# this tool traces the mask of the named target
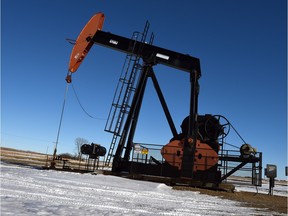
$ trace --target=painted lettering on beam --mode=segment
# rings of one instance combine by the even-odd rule
[[[161,58],[167,60],[169,60],[170,57],[166,55],[159,53],[158,54],[157,52],[156,57]]]

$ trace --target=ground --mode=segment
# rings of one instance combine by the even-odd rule
[[[178,186],[174,186],[173,189],[181,190],[185,190],[198,191],[201,193],[213,196],[217,196],[222,198],[241,202],[244,206],[251,207],[262,208],[266,208],[270,210],[275,212],[287,214],[287,197],[283,196],[275,196],[277,195],[270,196],[266,194],[247,192],[231,192],[210,190],[198,188],[190,187]],[[1,160],[7,162],[27,165],[38,166],[47,166],[49,159],[53,156],[27,151],[22,151],[14,149],[6,148],[1,147]],[[80,166],[79,162],[75,161],[69,160],[72,166],[75,162],[75,165]]]
[[[264,208],[268,208],[269,210],[281,213],[286,213],[287,215],[287,197],[283,196],[270,196],[266,194],[247,192],[233,192],[220,191],[210,190],[198,188],[188,187],[179,186],[175,186],[172,188],[179,190],[185,190],[198,191],[201,193],[214,196],[218,196],[222,198],[241,202],[246,206],[249,207]]]

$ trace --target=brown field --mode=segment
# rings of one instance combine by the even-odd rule
[[[217,191],[198,188],[175,186],[174,189],[180,190],[184,190],[199,191],[200,193],[209,195],[213,196],[217,196],[222,198],[236,201],[241,202],[244,206],[258,208],[265,208],[271,211],[279,213],[283,213],[287,214],[287,197],[281,196],[270,196],[266,194],[257,193],[245,192],[234,192],[234,193],[222,191]]]
[[[37,167],[46,167],[46,168],[50,167],[53,156],[50,154],[44,154],[30,151],[26,151],[8,148],[4,147],[0,147],[1,157],[1,161],[3,161],[16,164],[32,166]],[[94,168],[90,161],[85,160],[81,160],[81,161],[73,159],[62,157],[62,159],[60,160],[55,160],[55,168],[58,169],[62,169],[64,168],[71,171],[75,170],[88,171],[93,171],[95,170],[90,170]],[[99,161],[99,163],[94,165],[97,169],[97,166],[99,167],[103,167],[103,162]],[[87,166],[88,161],[89,162],[89,166],[87,168]]]
[[[222,198],[241,202],[245,206],[250,207],[261,208],[265,208],[269,211],[277,212],[278,213],[287,214],[287,197],[281,196],[270,196],[266,194],[246,192],[229,192],[210,190],[198,188],[178,186],[174,186],[173,189],[181,190],[185,190],[198,191],[201,193],[213,196],[217,196]],[[49,167],[51,163],[52,155],[41,154],[36,152],[24,151],[13,149],[1,147],[1,161],[12,163],[32,166],[39,167]],[[56,168],[63,169],[63,165],[70,170],[84,170],[89,171],[86,166],[88,161],[82,161],[68,159],[64,165],[63,160],[56,160]],[[280,183],[287,186],[287,181]],[[99,166],[103,166],[101,161]],[[66,160],[65,158],[62,159]]]

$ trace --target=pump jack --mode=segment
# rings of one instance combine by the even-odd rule
[[[137,56],[143,60],[142,68],[139,79],[127,118],[124,125],[116,151],[114,155],[112,167],[112,172],[130,172],[160,176],[195,179],[200,181],[218,183],[222,181],[223,177],[218,168],[219,161],[228,160],[241,163],[238,167],[225,174],[224,179],[248,163],[259,164],[258,168],[261,176],[261,157],[252,156],[249,151],[248,157],[238,157],[232,158],[218,154],[222,145],[218,141],[219,136],[223,137],[227,135],[225,131],[229,124],[228,119],[226,124],[221,124],[220,121],[221,116],[216,117],[211,115],[198,116],[198,110],[199,78],[201,77],[200,60],[197,58],[159,47],[144,42],[140,42],[107,32],[102,31],[103,24],[105,18],[103,13],[98,13],[92,17],[83,29],[77,39],[70,58],[69,71],[65,81],[71,82],[71,76],[78,68],[93,45],[96,44],[128,54]],[[159,162],[152,157],[154,164],[145,164],[131,161],[130,156],[134,145],[133,140],[136,126],[140,111],[146,85],[148,78],[151,78],[172,133],[173,137],[168,144],[161,149],[161,153],[166,162]],[[189,73],[190,81],[190,107],[189,114],[182,124],[182,133],[178,134],[153,69],[156,64],[161,64],[181,70]],[[209,133],[214,135],[210,137]]]

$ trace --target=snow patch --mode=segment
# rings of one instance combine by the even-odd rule
[[[1,162],[1,215],[69,215],[73,216],[84,215],[123,215],[127,216],[142,215],[167,215],[171,216],[209,215],[243,215],[271,215],[271,212],[267,212],[263,209],[248,208],[241,206],[241,203],[189,191],[180,191],[174,190],[164,184],[127,179],[115,176],[82,174],[66,172],[59,172],[51,170],[42,170],[7,164]]]

